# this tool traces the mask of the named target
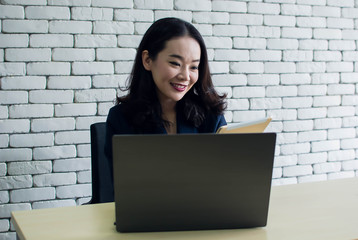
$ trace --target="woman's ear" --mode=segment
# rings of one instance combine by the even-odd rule
[[[144,50],[142,53],[142,63],[144,67],[147,71],[151,71],[152,60],[151,59],[149,55],[149,54],[148,50]]]

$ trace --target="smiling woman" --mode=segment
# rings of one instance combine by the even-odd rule
[[[117,97],[117,105],[110,109],[107,120],[107,127],[105,152],[112,167],[112,136],[116,134],[166,134],[189,133],[215,133],[219,127],[226,124],[223,112],[226,106],[225,95],[220,96],[216,91],[213,85],[210,74],[206,47],[203,38],[193,25],[180,19],[174,18],[165,18],[154,22],[144,35],[138,48],[135,60],[129,79],[128,86],[124,90],[128,90],[128,94],[122,97]]]

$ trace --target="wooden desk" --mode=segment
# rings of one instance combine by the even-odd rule
[[[358,177],[349,179],[335,180],[323,182],[307,183],[295,185],[277,186],[272,188],[268,223],[267,227],[252,229],[218,230],[202,231],[164,232],[144,233],[117,233],[113,224],[115,219],[113,203],[35,210],[12,212],[12,220],[20,240],[77,239],[96,239],[107,240],[111,239],[124,240],[162,240],[166,239],[175,240],[196,240],[200,239],[211,240],[255,239],[278,240],[282,239],[287,240],[307,240],[312,239],[317,240],[358,239]]]

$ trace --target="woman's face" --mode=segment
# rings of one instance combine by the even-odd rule
[[[183,98],[186,93],[191,89],[198,79],[199,75],[199,71],[198,69],[200,61],[201,51],[199,43],[194,39],[188,36],[182,37],[174,38],[166,42],[165,48],[159,53],[154,61],[149,57],[148,51],[143,51],[142,56],[143,64],[146,70],[151,71],[157,90],[158,98],[162,104],[173,102],[176,102]]]

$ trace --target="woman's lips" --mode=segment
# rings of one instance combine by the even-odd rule
[[[170,83],[175,90],[180,91],[180,92],[185,91],[185,90],[187,86],[185,85],[173,83]]]

